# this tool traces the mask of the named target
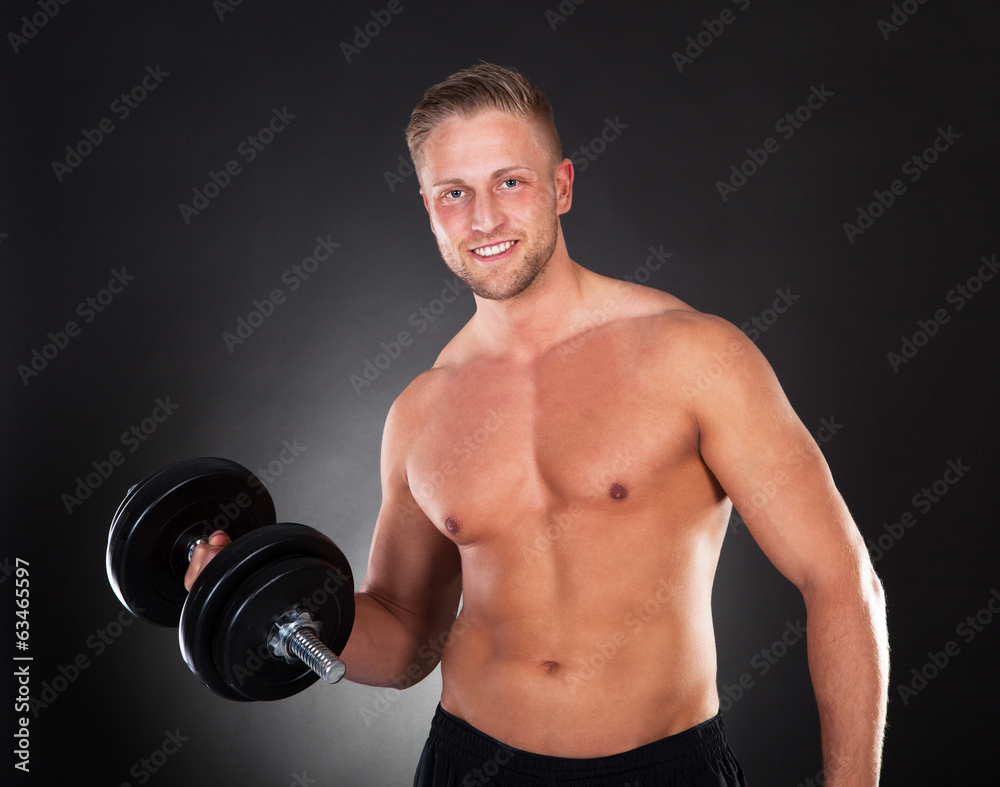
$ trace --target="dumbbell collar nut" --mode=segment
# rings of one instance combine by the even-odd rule
[[[193,553],[198,546],[204,544],[206,545],[210,543],[210,534],[197,539],[190,543],[187,553],[187,560],[189,564],[193,556]]]
[[[282,658],[290,665],[300,660],[293,654],[289,648],[290,641],[297,631],[304,629],[311,629],[318,637],[322,628],[322,622],[314,619],[309,612],[296,609],[284,614],[275,621],[268,644],[273,655],[277,658]]]

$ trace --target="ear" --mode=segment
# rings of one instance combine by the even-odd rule
[[[557,166],[555,173],[555,185],[557,204],[557,215],[561,215],[566,213],[570,210],[572,202],[572,193],[574,177],[575,173],[573,165],[570,159],[564,158]]]

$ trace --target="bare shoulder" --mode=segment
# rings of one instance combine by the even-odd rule
[[[439,354],[433,366],[416,376],[393,402],[386,417],[384,442],[394,444],[405,454],[404,446],[412,442],[428,419],[440,408],[449,388],[447,383],[454,376],[464,354],[459,341],[460,331]]]
[[[386,417],[385,430],[386,440],[396,443],[405,442],[410,438],[433,404],[435,390],[439,387],[440,367],[435,366],[419,375],[403,390],[392,404]]]
[[[730,322],[717,316],[699,311],[677,297],[662,291],[622,281],[608,280],[601,284],[603,292],[602,309],[607,315],[609,322],[632,335],[645,352],[652,352],[662,359],[663,353],[682,361],[699,363],[725,352],[742,354],[754,347],[746,335]]]

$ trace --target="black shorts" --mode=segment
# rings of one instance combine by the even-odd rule
[[[414,787],[487,787],[569,785],[579,787],[747,787],[741,768],[727,743],[721,715],[680,733],[626,752],[610,756],[584,759],[567,759],[534,754],[509,747],[486,735],[438,706],[416,773]]]

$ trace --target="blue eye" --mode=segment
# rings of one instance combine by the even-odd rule
[[[519,182],[517,179],[508,179],[504,181],[504,186],[511,188],[515,187]]]
[[[446,196],[453,199],[456,199],[461,196],[464,192],[459,189],[454,189],[446,193]]]

